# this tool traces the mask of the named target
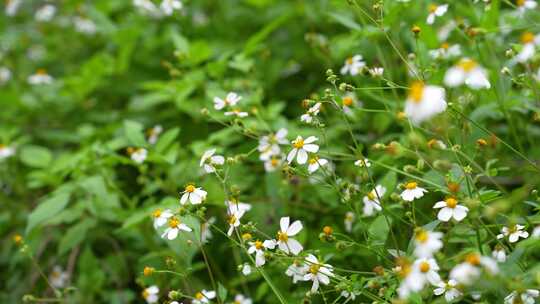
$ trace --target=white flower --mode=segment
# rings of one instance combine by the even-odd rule
[[[143,298],[145,299],[147,303],[151,304],[153,303],[157,303],[159,299],[159,294],[158,296],[159,290],[159,289],[157,286],[153,285],[149,287],[144,289],[142,293]]]
[[[265,240],[264,242],[257,240],[258,241],[251,242],[249,243],[250,247],[248,249],[248,253],[251,254],[255,253],[255,263],[256,267],[260,267],[264,265],[265,263],[265,259],[264,250],[267,249],[274,249],[276,245],[275,241],[273,240]]]
[[[251,267],[248,263],[244,263],[241,268],[241,271],[244,276],[246,276],[250,274],[251,274]]]
[[[374,77],[378,77],[382,76],[384,72],[384,68],[380,67],[373,67],[368,70],[371,76]]]
[[[215,217],[211,217],[205,222],[201,224],[201,239],[202,243],[204,243],[208,242],[208,240],[212,239],[213,235],[211,231],[210,226],[216,222],[216,218]]]
[[[434,294],[438,296],[444,294],[445,299],[447,302],[451,302],[458,298],[462,296],[463,294],[457,287],[458,284],[457,281],[450,279],[450,280],[446,282],[442,282],[442,281],[436,285],[439,288],[434,289]]]
[[[355,161],[354,164],[355,166],[362,167],[367,167],[367,168],[371,167],[371,162],[366,158],[362,159],[360,159]]]
[[[316,103],[316,104],[309,108],[307,112],[305,114],[301,115],[300,121],[301,119],[301,121],[309,124],[313,122],[313,118],[319,114],[321,105],[323,105],[319,102]]]
[[[49,280],[52,286],[56,288],[65,288],[69,278],[69,274],[68,273],[63,271],[62,267],[55,265],[49,277]]]
[[[419,198],[423,197],[424,193],[429,192],[425,189],[420,187],[419,188],[416,182],[408,182],[405,186],[405,190],[400,194],[401,198],[405,201],[412,201]]]
[[[444,82],[447,86],[451,87],[455,87],[465,84],[472,89],[489,89],[491,85],[488,79],[487,73],[485,69],[479,66],[477,62],[471,59],[467,58],[462,58],[458,64],[448,69],[446,73],[444,78]]]
[[[241,294],[237,294],[235,297],[235,301],[230,304],[251,304],[253,303],[251,299],[246,297],[245,296]]]
[[[54,16],[56,12],[56,8],[55,6],[50,4],[46,4],[37,10],[34,16],[34,17],[37,21],[46,22],[50,21]]]
[[[280,145],[284,145],[288,143],[288,141],[286,137],[288,132],[286,128],[280,128],[275,134],[271,134],[267,135],[261,137],[259,141],[258,150],[260,153],[260,160],[267,161],[273,156],[279,155],[281,151]]]
[[[149,15],[156,18],[162,17],[162,13],[158,8],[152,1],[148,0],[133,0],[133,5],[139,9],[142,13]]]
[[[161,11],[166,15],[169,16],[173,14],[174,12],[174,10],[181,10],[183,6],[181,1],[177,0],[163,0],[160,6]]]
[[[503,247],[497,245],[492,252],[492,256],[497,262],[502,263],[506,261],[506,253]]]
[[[0,160],[2,160],[12,156],[15,154],[15,148],[1,144],[0,145]]]
[[[365,63],[362,59],[364,58],[360,55],[355,55],[352,57],[350,57],[345,60],[345,64],[344,65],[341,69],[340,71],[342,75],[350,74],[352,76],[359,74],[361,70],[365,67]]]
[[[312,143],[318,140],[318,138],[314,136],[310,136],[304,140],[302,136],[298,136],[292,143],[293,148],[287,156],[287,160],[289,164],[296,158],[298,164],[305,164],[308,158],[308,152],[315,153],[319,151],[319,146]]]
[[[131,159],[135,162],[139,164],[142,164],[145,160],[147,158],[147,154],[148,154],[147,150],[143,148],[132,148],[127,150],[129,154]]]
[[[152,214],[152,215],[154,219],[153,225],[155,229],[162,226],[166,224],[169,219],[173,216],[173,212],[169,209],[167,209],[163,211],[162,210],[158,208]]]
[[[532,233],[532,237],[536,238],[540,237],[540,226],[536,226],[533,231]]]
[[[461,56],[461,48],[459,44],[455,44],[450,46],[449,44],[445,42],[440,47],[440,48],[432,50],[429,51],[429,55],[434,59],[448,59],[456,57]]]
[[[381,185],[377,185],[374,189],[370,191],[367,195],[363,197],[363,201],[364,205],[363,208],[363,212],[364,216],[372,216],[374,213],[382,210],[380,199],[384,196],[386,192],[386,188]]]
[[[404,111],[406,116],[410,118],[413,123],[418,124],[446,110],[447,104],[445,100],[445,91],[442,87],[428,85],[426,86],[423,82],[417,81],[412,84],[411,86],[409,95],[407,99]]]
[[[532,59],[536,51],[536,45],[540,44],[540,35],[535,35],[530,32],[524,32],[521,36],[522,49],[516,56],[514,60],[520,63],[524,63]]]
[[[229,210],[228,213],[228,218],[229,228],[227,234],[229,236],[231,236],[233,232],[236,227],[240,226],[241,223],[240,220],[243,216],[245,214],[245,210],[240,210],[236,209],[238,210]]]
[[[522,292],[514,291],[504,298],[504,303],[507,304],[514,304],[518,303],[527,304],[535,304],[536,302],[535,298],[537,298],[540,294],[539,290],[533,289],[528,289],[524,292]]]
[[[246,212],[250,210],[252,206],[249,204],[241,202],[234,198],[231,198],[231,200],[224,201],[227,208],[227,212],[229,213],[242,212]]]
[[[190,232],[193,230],[185,224],[181,222],[179,218],[175,217],[170,217],[168,220],[168,227],[166,228],[161,236],[162,238],[166,238],[165,237],[169,240],[173,240],[177,237],[179,232],[182,231]]]
[[[427,18],[426,23],[430,25],[434,23],[436,17],[440,17],[444,15],[447,11],[448,7],[448,4],[438,5],[433,4],[429,6],[429,13]]]
[[[352,108],[355,107],[360,106],[361,104],[358,100],[355,94],[351,93],[347,93],[342,99],[342,108],[343,112],[347,115],[352,115],[353,113]]]
[[[420,258],[428,258],[432,257],[434,253],[438,252],[443,246],[443,242],[441,240],[443,236],[443,233],[439,232],[428,231],[423,229],[416,230],[414,242],[415,244],[414,255]]]
[[[192,184],[188,184],[185,188],[183,192],[181,193],[182,195],[180,200],[180,204],[183,205],[187,203],[189,201],[191,204],[196,205],[202,203],[206,198],[207,194],[208,193],[201,188],[202,187],[197,187]]]
[[[19,7],[22,3],[22,0],[8,0],[6,1],[5,12],[7,16],[14,16],[17,12],[19,8]]]
[[[303,249],[302,245],[296,240],[290,237],[294,236],[299,233],[302,229],[302,223],[298,220],[289,225],[290,219],[289,217],[282,217],[280,220],[280,231],[278,231],[277,236],[276,242],[280,249],[288,254],[291,253],[294,255],[298,255]]]
[[[535,0],[517,0],[516,3],[517,9],[519,14],[522,15],[527,10],[533,9],[537,7],[537,4]]]
[[[305,258],[305,263],[307,267],[309,267],[307,272],[304,276],[304,280],[306,281],[310,280],[313,281],[313,284],[310,292],[314,292],[318,290],[320,284],[328,285],[330,282],[330,277],[334,276],[333,269],[332,265],[319,263],[318,259],[314,255],[310,254]]]
[[[309,271],[309,266],[306,265],[299,262],[299,261],[295,260],[287,269],[285,273],[287,276],[292,277],[293,281],[294,285],[295,284],[299,281],[303,281],[304,279],[305,274]]]
[[[452,217],[458,222],[462,220],[466,217],[469,210],[467,207],[458,204],[458,201],[452,197],[448,197],[443,201],[439,201],[432,207],[436,209],[442,209],[438,213],[437,217],[440,221],[444,222],[448,222]]]
[[[321,158],[320,158],[317,156],[312,156],[308,161],[308,172],[311,174],[318,170],[320,168],[318,167],[324,166],[328,164],[328,160]]]
[[[277,169],[282,166],[283,162],[284,161],[280,158],[273,156],[270,159],[264,162],[264,167],[266,172],[273,172]]]
[[[81,17],[74,17],[73,21],[75,26],[76,31],[84,34],[91,35],[95,34],[97,30],[96,24],[90,19],[85,18]]]
[[[350,233],[351,231],[352,233],[352,227],[355,220],[355,215],[353,212],[349,211],[350,212],[347,212],[345,216],[344,221],[345,230]]]
[[[195,299],[192,300],[192,304],[203,304],[210,303],[210,300],[214,299],[216,297],[216,293],[215,291],[211,291],[203,290],[201,291],[196,293],[194,297]]]
[[[523,231],[524,226],[522,225],[516,224],[516,225],[509,227],[502,227],[501,230],[501,234],[497,234],[497,239],[501,239],[507,236],[510,243],[514,243],[518,241],[520,237],[524,239],[528,238],[529,234],[527,231]]]
[[[406,272],[408,272],[405,278],[398,289],[398,293],[401,298],[407,298],[411,292],[417,292],[421,291],[424,287],[426,283],[429,283],[436,286],[441,282],[440,275],[436,272],[440,269],[438,265],[434,259],[420,258],[414,262],[411,268]]]
[[[6,67],[0,67],[0,85],[2,85],[6,83],[10,80],[12,75],[10,70]]]
[[[482,268],[486,269],[489,273],[494,274],[498,273],[498,269],[497,262],[491,258],[485,256],[481,256],[475,253],[467,255],[464,262],[457,265],[451,270],[450,274],[450,278],[455,280],[459,283],[466,285],[470,285],[480,276]]]
[[[46,70],[42,69],[38,69],[35,74],[29,76],[27,80],[29,84],[34,85],[50,84],[53,82],[53,78],[48,74]]]
[[[343,290],[340,295],[343,297],[348,301],[353,301],[357,298],[355,297],[361,294],[361,292],[359,291],[351,291]]]
[[[163,129],[161,125],[157,125],[152,128],[150,128],[147,132],[148,138],[148,142],[153,145],[156,144],[157,140],[158,140],[159,136],[163,131]]]
[[[222,99],[218,97],[214,97],[214,108],[217,110],[221,110],[227,106],[234,106],[243,98],[234,92],[230,92],[226,95],[225,99]]]
[[[240,110],[235,108],[230,111],[225,112],[224,115],[229,116],[235,116],[240,118],[247,117],[249,114],[246,112],[240,111]]]
[[[206,173],[212,173],[216,171],[216,166],[220,166],[224,164],[225,160],[224,156],[218,155],[214,155],[216,150],[217,149],[211,149],[206,151],[205,151],[200,161],[200,167],[203,167]]]

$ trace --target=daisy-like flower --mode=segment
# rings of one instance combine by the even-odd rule
[[[241,118],[247,117],[249,114],[246,112],[244,112],[236,108],[226,112],[223,114],[226,116],[235,116]]]
[[[128,150],[127,151],[130,157],[134,162],[138,164],[142,164],[146,159],[148,154],[148,152],[146,149],[142,148],[128,148]]]
[[[353,57],[349,57],[345,60],[345,64],[344,65],[341,69],[340,71],[342,75],[351,74],[349,75],[354,76],[360,73],[361,71],[366,65],[361,55],[354,55]]]
[[[97,29],[96,25],[91,19],[80,17],[75,17],[73,20],[75,26],[75,30],[80,33],[88,35],[92,35],[96,33]]]
[[[414,243],[415,244],[414,255],[420,258],[430,258],[443,247],[443,243],[441,240],[443,236],[443,233],[439,232],[428,231],[420,228],[415,232]]]
[[[156,144],[157,140],[158,140],[159,136],[163,131],[163,127],[161,125],[157,125],[147,130],[148,142],[153,145]]]
[[[225,204],[227,208],[227,212],[229,213],[240,212],[246,212],[250,210],[251,210],[251,205],[246,203],[240,202],[235,198],[231,198],[230,200],[225,201]]]
[[[146,302],[150,304],[155,303],[157,303],[159,299],[159,294],[158,296],[159,290],[159,288],[155,285],[153,285],[149,287],[144,289],[142,293],[142,297],[144,298]]]
[[[239,227],[241,223],[240,220],[246,212],[242,210],[236,210],[228,213],[228,218],[227,220],[229,224],[229,228],[227,233],[229,235],[227,236],[231,236],[235,228]]]
[[[361,292],[359,291],[353,291],[343,290],[340,295],[348,301],[353,301],[357,298],[355,297],[361,294]]]
[[[258,150],[260,153],[260,160],[265,161],[269,160],[272,156],[279,155],[281,151],[280,145],[284,145],[288,143],[288,141],[286,137],[288,132],[286,128],[280,128],[275,134],[271,134],[267,135],[261,137],[259,141]]]
[[[472,89],[489,89],[491,86],[490,82],[489,82],[486,70],[480,66],[477,62],[471,59],[467,58],[462,58],[458,64],[448,69],[446,73],[444,78],[444,82],[447,86],[452,87],[456,87],[465,84]]]
[[[287,156],[287,160],[289,164],[296,158],[297,164],[305,164],[308,159],[308,152],[312,153],[316,153],[319,149],[319,145],[313,143],[319,139],[314,136],[310,136],[304,140],[302,136],[298,136],[292,143],[293,148]]]
[[[251,267],[248,263],[244,263],[241,267],[241,271],[244,276],[246,276],[250,274],[251,274]]]
[[[400,194],[401,198],[405,201],[412,201],[419,198],[423,197],[424,193],[429,192],[425,189],[420,187],[419,188],[417,182],[412,181],[405,184],[405,190]]]
[[[275,241],[273,240],[265,240],[264,242],[259,240],[255,240],[257,241],[251,242],[249,243],[250,247],[248,249],[248,253],[251,254],[255,253],[255,264],[258,268],[259,267],[263,266],[265,263],[265,257],[264,250],[267,249],[274,249],[276,245]]]
[[[193,300],[192,299],[192,304],[206,304],[211,302],[209,301],[215,298],[216,298],[216,292],[214,291],[208,291],[203,289],[202,291],[196,293]]]
[[[354,164],[355,166],[362,167],[367,167],[367,168],[371,167],[371,162],[366,158],[362,159],[360,159],[355,161]]]
[[[426,85],[422,82],[416,81],[411,86],[408,98],[407,98],[404,111],[406,116],[410,118],[413,123],[418,124],[433,117],[434,116],[445,111],[447,106],[445,99],[445,91],[443,88],[436,86]]]
[[[65,288],[69,278],[69,274],[67,272],[63,271],[62,267],[55,265],[49,277],[49,280],[52,286],[56,288]]]
[[[330,277],[334,276],[333,271],[333,267],[328,264],[323,264],[319,262],[317,258],[314,255],[310,254],[305,258],[305,263],[308,268],[308,272],[305,274],[303,279],[306,281],[313,281],[311,291],[312,293],[317,291],[320,284],[328,285],[330,282]]]
[[[492,252],[492,256],[497,262],[502,263],[506,261],[506,253],[504,249],[504,248],[497,244]]]
[[[45,69],[38,69],[35,74],[29,76],[27,80],[29,84],[34,85],[38,85],[51,84],[53,81],[53,77],[49,75]]]
[[[2,144],[0,144],[0,160],[2,160],[12,156],[15,154],[15,149],[12,147]]]
[[[432,3],[429,7],[429,13],[427,18],[426,23],[432,25],[435,21],[436,17],[440,17],[444,15],[447,11],[448,9],[448,4],[439,5],[433,4]]]
[[[363,197],[363,201],[364,205],[363,208],[363,212],[364,216],[371,216],[375,213],[382,210],[381,204],[379,199],[383,197],[384,196],[386,192],[386,188],[381,185],[377,185],[374,189],[370,191],[367,195]]]
[[[359,103],[355,94],[351,93],[347,93],[342,99],[342,109],[346,115],[352,115],[353,113],[352,108],[356,107],[360,104]]]
[[[295,284],[299,281],[303,281],[305,276],[309,270],[309,266],[306,265],[302,263],[298,260],[295,260],[287,269],[285,273],[287,276],[292,277],[293,283],[294,284]]]
[[[192,230],[190,227],[180,221],[180,219],[176,217],[170,217],[168,220],[168,226],[160,237],[165,238],[165,237],[169,240],[173,240],[177,237],[179,232],[182,231],[191,232]]]
[[[432,292],[436,295],[439,296],[444,294],[444,297],[447,302],[451,302],[458,298],[462,296],[463,294],[457,287],[458,284],[457,281],[451,279],[446,282],[442,282],[442,281],[436,285],[438,287]]]
[[[22,4],[22,0],[7,0],[6,3],[5,8],[5,12],[7,16],[12,16],[16,15],[20,5]]]
[[[353,224],[355,220],[355,215],[353,212],[349,211],[350,212],[347,212],[345,216],[344,221],[345,230],[349,233],[351,233],[352,232]]]
[[[205,151],[200,161],[200,167],[203,167],[206,173],[212,173],[216,171],[216,166],[220,166],[224,164],[225,160],[224,156],[218,155],[214,155],[216,151],[216,149],[211,149],[206,151]]]
[[[149,15],[155,18],[157,18],[162,17],[162,13],[158,8],[152,1],[148,0],[133,0],[133,5],[139,9],[142,13]]]
[[[504,304],[535,304],[536,302],[535,298],[539,297],[540,292],[539,290],[533,289],[528,289],[523,292],[514,291],[504,298]]]
[[[174,215],[172,211],[169,209],[162,210],[158,208],[159,209],[154,210],[152,214],[152,216],[154,220],[153,225],[155,229],[156,229],[166,224],[169,219],[170,218]]]
[[[214,97],[214,108],[217,110],[221,110],[226,107],[229,106],[233,107],[234,106],[243,98],[236,93],[234,92],[229,92],[224,99],[222,99],[218,97]]]
[[[441,44],[441,46],[437,49],[431,50],[429,51],[429,55],[434,59],[448,59],[460,56],[461,54],[461,48],[459,44],[457,44],[451,45],[445,42]]]
[[[207,194],[208,193],[201,188],[202,187],[197,187],[193,184],[190,184],[186,186],[184,190],[181,194],[182,194],[180,201],[180,205],[185,205],[188,201],[192,204],[194,205],[201,204],[206,198]]]
[[[207,243],[213,236],[210,226],[216,222],[216,218],[215,217],[211,217],[205,222],[201,224],[201,239],[202,243]]]
[[[522,48],[520,52],[516,55],[515,60],[516,61],[520,63],[524,63],[528,61],[534,56],[536,49],[536,45],[540,44],[540,35],[536,35],[536,37],[533,33],[529,32],[524,32],[521,36],[520,40],[522,44]]]
[[[234,299],[236,300],[230,304],[251,304],[254,302],[249,298],[248,298],[241,294],[237,294]]]
[[[433,207],[435,209],[440,209],[437,216],[438,219],[443,222],[448,222],[452,217],[458,222],[462,220],[466,217],[469,210],[467,207],[458,204],[458,201],[452,197],[447,197],[444,201],[440,201],[436,203]]]
[[[537,4],[535,0],[516,0],[516,4],[518,12],[521,15],[527,11],[533,9],[537,7]]]
[[[0,67],[0,85],[4,85],[6,83],[10,80],[12,75],[10,70],[6,67]]]
[[[288,254],[291,253],[294,255],[298,255],[303,249],[302,245],[295,239],[291,238],[296,235],[302,230],[302,223],[298,220],[289,225],[290,221],[290,217],[282,217],[280,220],[280,229],[277,233],[276,243],[281,250]]]
[[[439,267],[435,260],[431,258],[420,258],[414,262],[410,269],[405,271],[408,273],[398,289],[398,293],[401,298],[407,298],[411,292],[418,292],[422,290],[427,283],[437,286],[441,281],[441,279],[438,273]]]
[[[182,2],[178,0],[163,0],[160,6],[161,11],[166,15],[169,16],[173,14],[175,10],[181,10],[183,6]]]
[[[466,285],[470,285],[480,276],[482,268],[483,269],[487,270],[489,273],[494,274],[498,273],[498,269],[497,262],[493,259],[489,257],[483,256],[476,253],[472,253],[467,255],[464,262],[457,265],[451,270],[450,274],[450,278],[455,280],[459,283]]]
[[[501,239],[507,236],[510,243],[514,243],[518,241],[520,237],[524,239],[528,238],[529,234],[528,232],[523,230],[525,226],[517,224],[510,227],[506,227],[506,226],[501,228],[501,234],[497,234],[497,239]]]
[[[53,5],[49,4],[45,4],[45,5],[38,9],[35,14],[34,16],[35,20],[42,22],[47,22],[51,20],[54,16],[56,12],[56,7]]]
[[[382,76],[384,72],[384,68],[380,67],[372,67],[374,68],[370,68],[368,71],[372,77],[377,78],[375,77],[380,77]]]
[[[321,166],[324,166],[328,164],[328,160],[324,159],[325,158],[320,158],[317,156],[312,156],[308,161],[308,172],[311,174],[318,170]]]
[[[300,120],[305,123],[307,123],[309,124],[313,122],[314,117],[318,115],[320,111],[320,108],[322,104],[319,102],[316,103],[316,104],[309,108],[305,114],[301,115],[301,116]]]
[[[273,172],[275,171],[283,165],[283,159],[280,157],[272,156],[270,159],[264,162],[264,167],[266,172]]]

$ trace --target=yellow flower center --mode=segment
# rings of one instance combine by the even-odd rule
[[[316,164],[318,162],[319,158],[317,157],[312,157],[314,158],[310,158],[308,162],[310,163],[308,164]]]
[[[47,71],[44,69],[38,69],[36,72],[37,75],[47,75]]]
[[[142,297],[145,299],[149,297],[150,294],[148,290],[145,289],[142,293]]]
[[[454,198],[450,197],[445,200],[446,204],[446,206],[453,209],[454,208],[457,206],[457,200]]]
[[[169,220],[168,224],[170,228],[177,228],[180,223],[180,220],[176,218],[173,218],[169,219]]]
[[[288,241],[288,234],[287,236],[286,232],[280,231],[277,234],[277,238],[279,241],[286,242]]]
[[[304,145],[304,140],[300,138],[298,139],[293,142],[293,147],[297,149],[299,149],[303,147]]]
[[[420,103],[422,101],[424,90],[424,83],[420,81],[414,81],[410,87],[409,98],[416,103]]]
[[[317,274],[320,268],[321,267],[317,264],[311,264],[309,268],[309,272],[313,274]]]
[[[195,297],[197,300],[201,300],[205,297],[204,296],[201,292],[197,292],[195,296]]]
[[[274,158],[272,158],[270,162],[270,163],[272,167],[276,167],[278,165],[279,161],[278,159]]]
[[[480,256],[477,254],[473,253],[466,256],[465,261],[470,264],[476,266],[480,265]]]
[[[255,248],[258,250],[263,249],[263,242],[262,242],[258,240],[254,243]]]
[[[353,98],[349,96],[343,98],[342,102],[344,106],[348,106],[348,107],[352,105],[353,103]]]
[[[323,226],[323,233],[328,236],[332,234],[333,232],[333,228],[329,226],[325,226],[324,228]]]
[[[516,0],[516,5],[519,6],[523,6],[525,4],[525,0]]]
[[[245,233],[242,235],[242,239],[245,240],[250,240],[252,237],[253,236],[249,233]]]
[[[529,32],[524,32],[521,36],[521,42],[524,44],[526,44],[534,42],[535,37],[533,33]]]
[[[346,63],[349,65],[353,64],[353,58],[352,57],[348,57],[346,60]]]
[[[368,193],[367,196],[369,200],[374,200],[376,199],[376,195],[375,191],[372,191]]]
[[[430,270],[430,266],[429,263],[425,262],[421,262],[419,268],[422,273],[426,273]]]
[[[406,189],[411,190],[416,189],[417,187],[417,183],[415,182],[408,182],[405,186]]]
[[[187,187],[186,185],[185,192],[192,193],[194,192],[196,188],[195,187],[194,185],[188,185]]]
[[[155,218],[159,218],[161,216],[162,212],[160,209],[156,209],[153,213],[153,217]]]
[[[233,224],[237,221],[237,217],[233,214],[234,215],[230,215],[228,219],[228,223],[231,225],[235,225]]]
[[[468,59],[464,59],[459,62],[458,66],[464,70],[466,72],[468,72],[474,69],[477,65],[477,64],[474,60]]]
[[[431,4],[429,7],[429,12],[432,13],[433,13],[437,10],[438,6],[434,4]]]
[[[446,42],[445,42],[441,44],[441,48],[447,50],[449,48],[449,44]]]
[[[426,243],[429,238],[429,236],[428,232],[422,229],[416,233],[415,238],[419,243]]]

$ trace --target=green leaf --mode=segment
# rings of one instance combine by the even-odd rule
[[[376,246],[383,246],[386,241],[391,227],[387,224],[392,222],[390,218],[386,219],[384,215],[379,215],[373,222],[368,229],[368,233],[370,237],[370,244]]]
[[[134,121],[126,120],[124,122],[124,127],[125,135],[128,140],[129,144],[134,146],[137,147],[142,147],[146,146],[146,141],[143,132],[143,128],[142,124],[139,123]]]
[[[62,211],[69,201],[70,193],[61,192],[47,199],[38,205],[38,207],[29,215],[28,224],[26,231],[28,233],[35,227],[58,214],[58,213]]]
[[[180,129],[178,128],[174,128],[167,131],[162,135],[159,138],[155,146],[155,151],[158,153],[163,153],[177,137],[180,131]]]
[[[21,151],[20,158],[23,163],[31,167],[40,168],[45,168],[51,163],[52,159],[52,154],[47,148],[38,146],[25,146]]]
[[[353,20],[350,16],[346,16],[345,14],[337,13],[328,13],[329,16],[336,21],[346,27],[352,30],[358,31],[362,30],[361,26]]]
[[[69,229],[67,231],[60,241],[59,248],[59,254],[62,255],[83,241],[86,237],[88,230],[96,226],[96,220],[91,218],[90,219],[86,219],[76,225],[73,226]]]
[[[225,302],[227,295],[227,289],[220,283],[218,283],[218,296],[221,301]]]

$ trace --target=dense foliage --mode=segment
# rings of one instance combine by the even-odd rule
[[[535,0],[500,0],[435,2],[420,0],[153,0],[35,1],[7,0],[0,21],[0,269],[0,303],[282,303],[537,303],[540,280],[540,161],[540,11]]]

